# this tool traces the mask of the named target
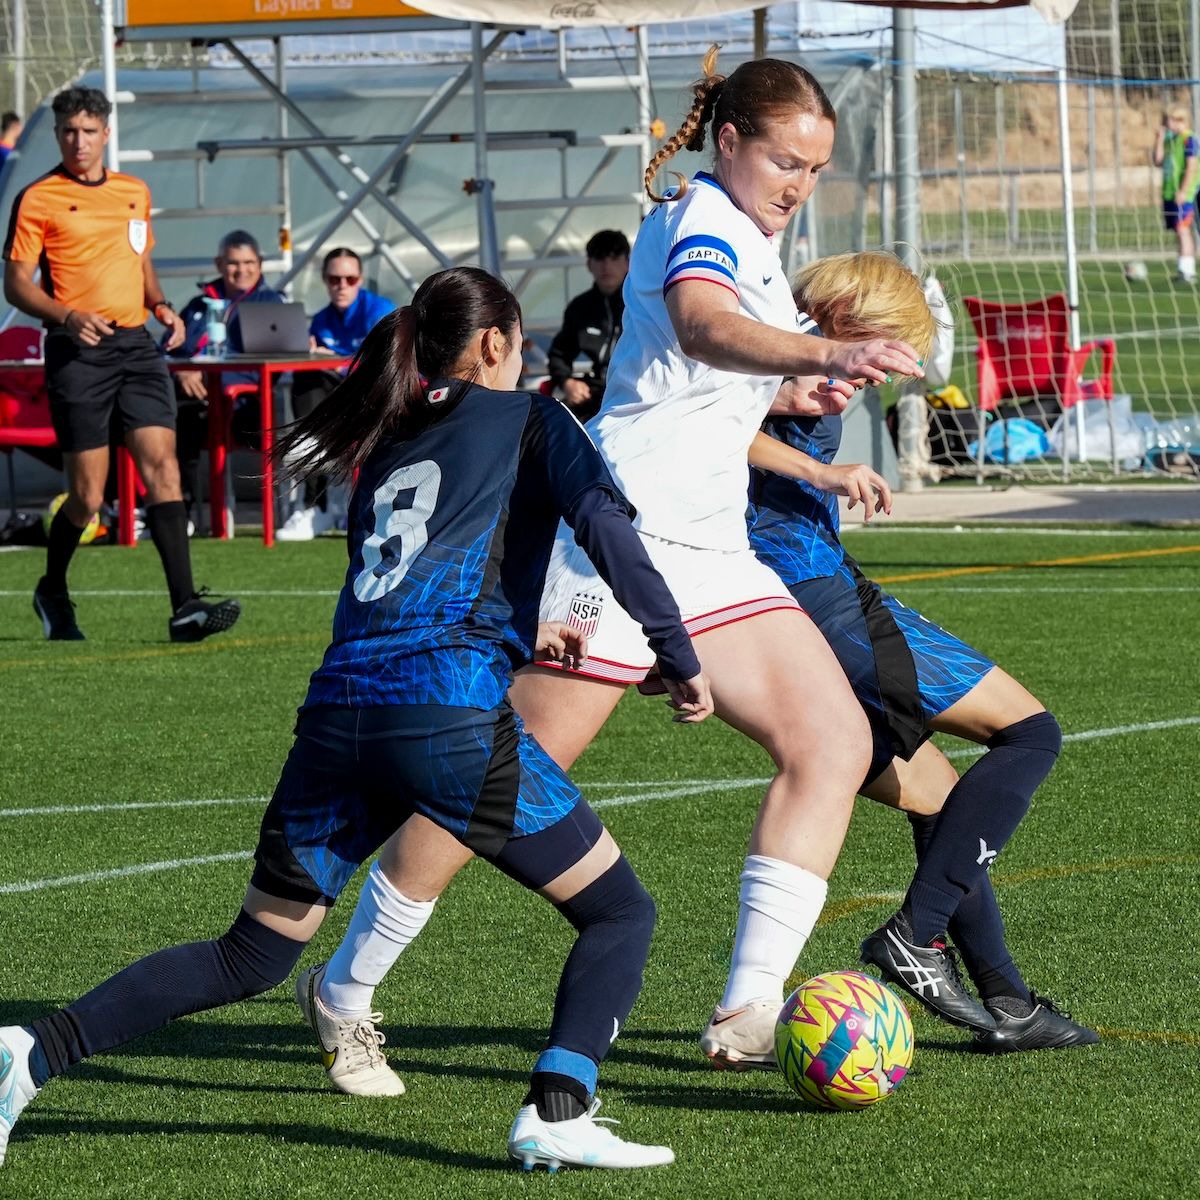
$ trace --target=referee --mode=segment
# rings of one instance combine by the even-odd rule
[[[69,495],[51,523],[45,573],[34,590],[33,605],[50,640],[83,640],[67,588],[67,569],[84,530],[101,505],[109,467],[110,426],[117,422],[147,489],[146,520],[164,567],[171,604],[168,632],[172,642],[193,642],[230,627],[241,613],[237,599],[207,600],[194,588],[175,440],[175,399],[166,365],[146,325],[149,310],[169,330],[168,349],[182,342],[185,327],[164,297],[151,261],[150,192],[145,183],[126,174],[107,172],[103,164],[111,105],[100,90],[74,87],[57,94],[52,105],[62,163],[23,190],[14,201],[5,248],[4,294],[8,302],[46,325],[45,368],[52,421],[65,462]]]

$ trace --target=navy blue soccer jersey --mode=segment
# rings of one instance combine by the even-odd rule
[[[839,539],[839,514],[837,497],[805,482],[767,472],[752,470],[748,516],[750,544],[758,558],[773,569],[785,584],[833,575],[841,566],[845,553]],[[829,415],[815,418],[783,417],[770,418],[762,428],[771,436],[827,464],[833,461],[841,442],[842,417]]]
[[[412,438],[381,443],[363,466],[350,504],[348,542],[350,564],[334,617],[333,640],[311,682],[305,705],[439,704],[489,709],[503,701],[513,670],[531,661],[546,568],[560,517],[572,525],[603,491],[610,511],[616,503],[630,542],[638,541],[628,522],[633,513],[581,426],[557,400],[524,393],[495,392],[475,385],[454,385],[433,421]]]

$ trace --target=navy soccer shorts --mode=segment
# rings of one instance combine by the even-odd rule
[[[792,584],[788,590],[818,627],[836,655],[868,717],[872,733],[872,763],[867,780],[874,779],[896,755],[907,760],[930,734],[929,721],[959,701],[994,667],[990,659],[887,594],[865,576],[848,554],[835,575]]]
[[[51,418],[60,448],[65,452],[80,452],[109,446],[111,429],[116,426],[122,438],[137,428],[158,427],[176,429],[175,395],[165,361],[149,331],[143,326],[118,329],[94,347],[80,345],[62,328],[49,331],[45,344],[45,366]]]
[[[1164,200],[1163,205],[1164,225],[1167,230],[1173,230],[1190,227],[1195,223],[1196,207],[1194,202],[1186,202],[1179,206],[1172,200]]]
[[[295,740],[262,823],[252,884],[271,896],[331,905],[355,871],[414,813],[422,814],[526,886],[539,889],[582,858],[597,842],[604,828],[569,779],[523,727],[508,704],[492,710],[433,705],[397,705],[357,708],[318,705],[300,712]]]

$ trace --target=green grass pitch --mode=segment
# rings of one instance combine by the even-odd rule
[[[569,930],[549,906],[477,862],[447,892],[428,929],[377,993],[390,1056],[409,1086],[399,1100],[360,1100],[331,1093],[286,986],[253,1001],[180,1022],[53,1082],[18,1123],[0,1179],[0,1197],[149,1197],[826,1196],[1122,1197],[1185,1194],[1195,1185],[1200,1109],[1200,983],[1196,931],[1200,845],[1195,752],[1200,724],[1200,532],[1183,530],[968,532],[897,530],[847,534],[852,551],[903,598],[992,654],[1055,710],[1072,741],[993,875],[1018,961],[1029,980],[1104,1032],[1097,1049],[990,1059],[969,1052],[967,1037],[917,1012],[915,1069],[894,1098],[864,1114],[812,1114],[773,1076],[714,1073],[696,1041],[724,979],[735,912],[736,881],[767,764],[762,752],[714,721],[697,730],[672,727],[660,702],[630,696],[575,772],[659,902],[660,921],[642,996],[601,1077],[605,1110],[629,1137],[671,1143],[679,1161],[660,1171],[523,1176],[505,1160],[504,1138],[546,1025]],[[76,996],[128,961],[168,943],[218,935],[237,912],[263,803],[288,748],[294,710],[324,646],[346,550],[338,539],[265,551],[249,536],[230,544],[195,543],[198,578],[242,595],[246,614],[233,633],[195,648],[167,645],[161,577],[153,549],[81,549],[72,573],[86,644],[45,644],[29,604],[40,552],[0,553],[0,1022],[23,1021]],[[799,964],[803,975],[855,965],[858,941],[891,911],[912,867],[906,822],[860,801],[822,922]],[[302,961],[327,956],[349,917],[348,895]]]

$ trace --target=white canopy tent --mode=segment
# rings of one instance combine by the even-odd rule
[[[525,29],[638,28],[637,78],[629,77],[641,94],[636,129],[624,134],[626,144],[640,142],[647,156],[652,149],[645,27],[745,12],[754,6],[733,0],[501,0],[422,0],[419,9],[394,0],[309,0],[303,5],[264,4],[261,0],[210,0],[199,14],[173,0],[101,0],[104,87],[113,101],[119,101],[114,48],[118,31],[125,40],[176,40],[221,42],[280,104],[277,145],[280,150],[280,202],[285,212],[290,207],[284,151],[296,151],[343,204],[293,262],[287,246],[280,264],[287,283],[347,217],[354,220],[402,278],[405,270],[359,206],[369,196],[421,241],[421,229],[377,186],[458,92],[473,97],[474,193],[478,215],[478,261],[496,271],[506,265],[496,231],[496,202],[488,160],[485,64],[507,34]],[[234,39],[246,36],[280,38],[397,29],[470,29],[470,70],[438,93],[381,164],[369,172],[355,167],[346,145],[337,145],[288,96],[280,51],[273,80],[250,60]],[[1024,6],[1013,0],[943,0],[934,4],[909,4],[893,7],[894,140],[896,243],[917,248],[917,117],[913,7],[965,11]],[[1032,0],[1032,7],[1047,20],[1065,19],[1076,0]],[[356,186],[347,193],[318,162],[328,153],[351,172]],[[115,111],[108,155],[112,166],[139,160],[122,155]],[[823,8],[880,7],[875,0],[843,0]],[[216,152],[252,152],[223,138]],[[433,245],[426,245],[438,263],[449,259]]]

